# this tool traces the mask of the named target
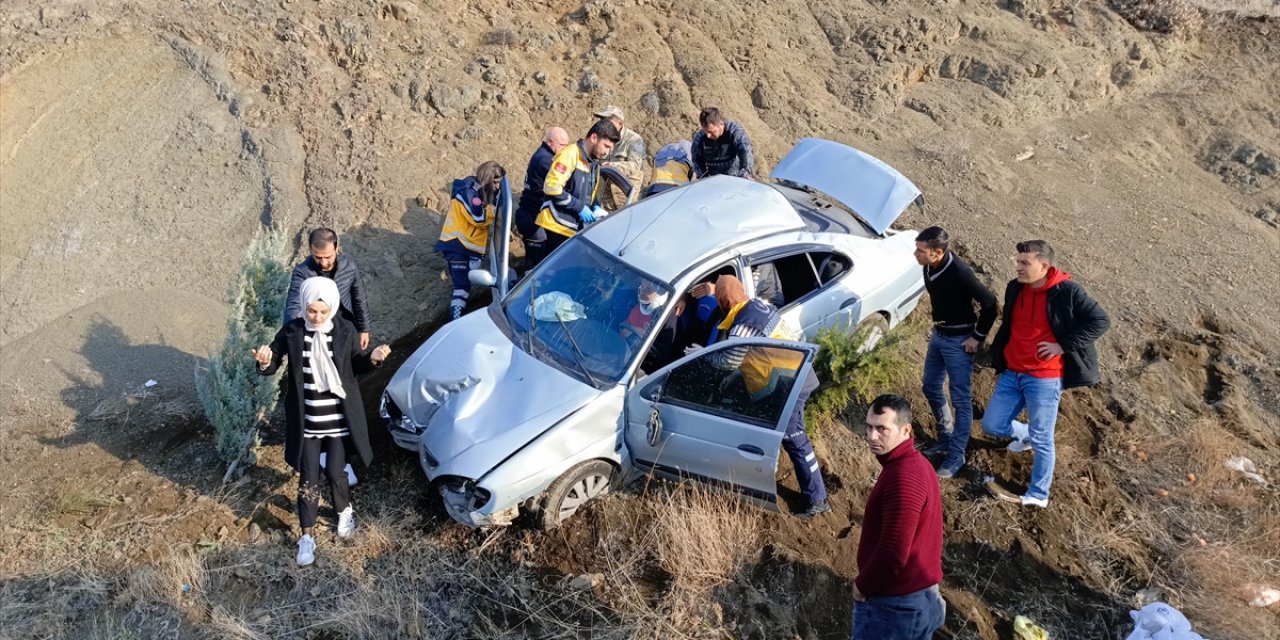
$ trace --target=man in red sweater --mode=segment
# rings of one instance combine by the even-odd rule
[[[899,396],[883,395],[876,398],[868,411],[866,438],[869,447],[883,468],[869,496],[864,516],[857,555],[859,574],[854,583],[853,640],[929,640],[944,621],[946,608],[937,588],[942,576],[942,544],[943,522],[939,483],[931,464],[913,445],[910,404]]]
[[[1067,273],[1053,266],[1054,251],[1047,241],[1034,240],[1017,243],[1016,276],[1006,287],[1002,324],[991,346],[992,362],[999,376],[981,423],[985,433],[1015,439],[1008,447],[1014,452],[1032,449],[1034,457],[1029,486],[1024,496],[1015,496],[992,482],[987,485],[998,498],[1028,506],[1047,507],[1055,460],[1055,427],[1061,393],[1065,389],[1096,384],[1100,378],[1095,341],[1111,326],[1106,312]],[[1029,424],[1013,421],[1026,408]]]

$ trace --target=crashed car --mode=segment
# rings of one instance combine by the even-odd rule
[[[513,285],[503,246],[490,253],[490,267],[471,272],[473,282],[494,286],[494,302],[444,326],[408,359],[390,381],[381,399],[381,411],[396,445],[417,452],[421,467],[455,520],[473,527],[508,525],[524,510],[543,528],[554,527],[625,477],[638,473],[703,480],[728,487],[765,506],[777,508],[775,477],[782,434],[801,387],[817,348],[807,343],[822,327],[868,328],[867,346],[913,311],[923,290],[922,272],[913,257],[915,233],[894,231],[889,226],[921,196],[918,188],[893,168],[856,149],[826,140],[804,139],[778,164],[767,183],[717,175],[640,201],[586,228]],[[791,363],[776,391],[764,398],[747,398],[734,384],[743,372],[716,370],[709,364],[719,350],[745,344],[737,339],[715,343],[650,372],[641,369],[645,356],[679,294],[726,273],[739,276],[751,296],[760,292],[759,273],[771,268],[785,339],[751,339],[751,348],[787,357]],[[634,311],[641,288],[662,302],[648,328],[620,331]]]

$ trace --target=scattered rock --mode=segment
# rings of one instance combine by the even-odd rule
[[[584,70],[578,84],[578,88],[581,93],[595,93],[600,91],[603,87],[603,83],[597,74],[592,69],[588,68]]]
[[[457,117],[467,110],[480,102],[481,98],[480,90],[473,86],[466,85],[456,89],[442,84],[433,84],[427,96],[430,103],[440,116],[448,118]]]
[[[405,0],[395,0],[387,4],[386,11],[397,20],[402,21],[407,21],[417,14],[418,8],[415,3]]]
[[[582,591],[592,590],[604,583],[604,578],[603,574],[595,573],[583,574],[577,576],[570,580],[568,585],[571,590]]]
[[[534,81],[541,85],[545,85],[548,79],[547,74],[543,71],[539,70],[533,74]]]
[[[1015,161],[1021,162],[1029,159],[1034,157],[1035,153],[1034,148],[1029,146],[1025,148],[1022,152],[1018,154],[1014,157]]]
[[[262,532],[260,527],[256,522],[249,525],[247,533],[247,539],[249,543],[256,543],[260,540]]]
[[[640,98],[639,103],[640,107],[652,115],[656,115],[661,112],[662,104],[661,97],[655,92],[651,91],[646,93]]]
[[[751,97],[753,105],[758,109],[765,110],[772,109],[775,105],[775,101],[772,95],[772,92],[766,83],[760,82],[755,87],[752,92]]]

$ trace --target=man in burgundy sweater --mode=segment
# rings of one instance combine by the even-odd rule
[[[931,464],[914,446],[912,435],[912,413],[908,402],[899,396],[883,395],[876,398],[868,411],[866,438],[869,447],[883,468],[868,498],[857,555],[859,574],[854,583],[853,640],[929,640],[944,621],[946,608],[937,588],[943,574],[941,565],[943,522],[939,483]]]
[[[1016,278],[1008,283],[1005,294],[1002,325],[991,343],[992,362],[999,377],[981,423],[985,433],[1014,439],[1008,449],[1017,452],[1032,449],[1034,457],[1029,486],[1023,496],[1014,495],[992,482],[987,486],[999,499],[1041,508],[1047,507],[1055,460],[1055,426],[1062,390],[1096,384],[1100,378],[1095,342],[1110,326],[1109,316],[1067,273],[1053,266],[1054,251],[1045,240],[1030,240],[1016,244]],[[1012,421],[1026,408],[1029,424]]]

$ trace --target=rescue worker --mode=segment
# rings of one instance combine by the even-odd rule
[[[536,255],[527,255],[532,269],[552,251],[587,225],[607,214],[599,202],[600,160],[607,156],[621,137],[617,129],[609,120],[600,120],[593,125],[585,137],[561,150],[554,158],[542,189],[546,199],[536,219],[538,230],[534,237],[542,249]]]
[[[475,175],[453,181],[451,189],[451,205],[442,227],[441,234],[435,248],[446,260],[453,289],[450,304],[450,319],[456,319],[461,316],[470,294],[469,271],[480,267],[496,212],[496,202],[501,183],[506,174],[505,169],[495,161],[487,161],[476,167]]]
[[[687,140],[681,140],[666,145],[660,148],[655,155],[653,169],[651,173],[650,185],[643,196],[646,197],[687,184],[693,177],[691,165],[691,143]]]
[[[796,516],[808,519],[831,510],[816,454],[805,432],[804,409],[808,399],[819,384],[816,375],[811,372],[805,379],[791,382],[803,385],[792,413],[788,420],[782,446],[794,466],[800,490],[808,500],[808,507]],[[803,358],[791,350],[744,346],[724,349],[707,357],[711,365],[722,370],[738,369],[751,400],[756,403],[775,393],[787,391],[778,386],[787,373],[797,374]],[[748,298],[742,282],[734,275],[722,275],[714,285],[714,293],[720,309],[725,313],[724,319],[718,326],[714,342],[735,338],[785,337],[777,333],[780,317],[776,309],[764,300]]]
[[[695,177],[702,178],[717,175],[728,175],[754,179],[754,162],[752,145],[744,129],[739,123],[726,120],[716,107],[707,107],[702,110],[699,117],[700,128],[694,135],[691,143],[692,149],[691,159]]]
[[[538,229],[536,218],[544,199],[543,186],[555,155],[562,149],[569,145],[569,134],[559,126],[548,129],[543,142],[531,157],[526,170],[523,188],[514,216],[514,222],[524,244],[526,256],[542,251],[541,243],[535,239]],[[533,264],[528,258],[526,263]]]
[[[623,110],[616,106],[611,105],[593,114],[596,118],[610,121],[619,132],[619,140],[602,162],[602,167],[611,168],[620,173],[631,183],[632,188],[630,194],[624,194],[620,188],[611,184],[603,186],[600,191],[600,199],[605,209],[611,212],[637,200],[643,180],[646,161],[646,147],[643,139],[636,131],[624,125],[625,119]]]

